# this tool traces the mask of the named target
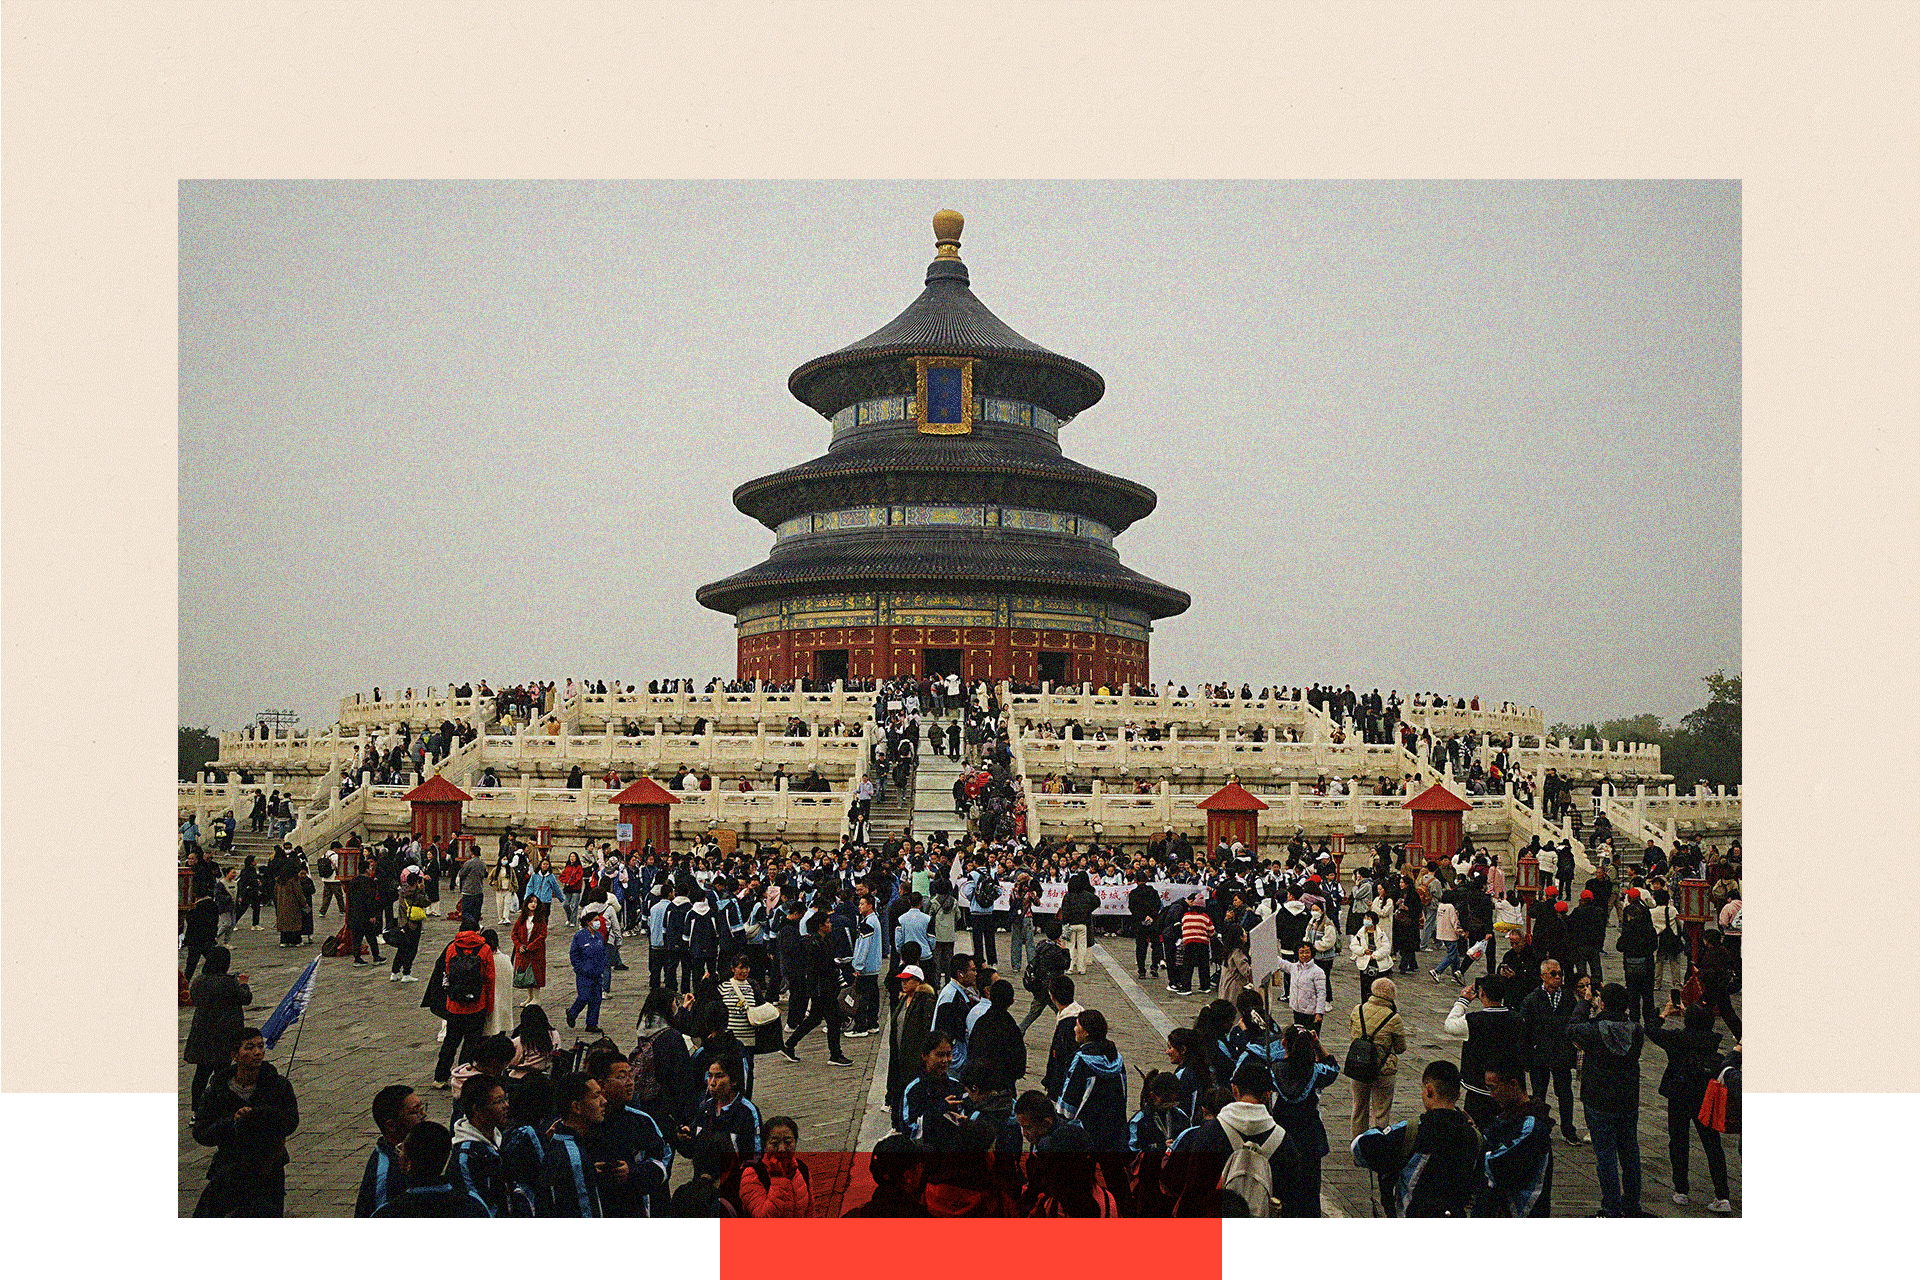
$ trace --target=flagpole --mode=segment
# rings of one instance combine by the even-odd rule
[[[304,1009],[299,1017],[294,1041],[290,1053],[288,1062],[281,1074],[290,1080],[293,1064],[296,1058],[300,1037],[304,1027],[305,1015]]]

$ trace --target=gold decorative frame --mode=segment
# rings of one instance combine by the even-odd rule
[[[972,360],[965,358],[937,357],[920,357],[914,359],[916,378],[916,393],[912,416],[920,433],[940,435],[970,434],[976,414],[972,383]],[[961,372],[961,421],[957,423],[928,423],[926,414],[927,392],[927,372],[929,368],[958,368]]]

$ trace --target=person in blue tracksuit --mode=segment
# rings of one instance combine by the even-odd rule
[[[665,915],[662,947],[663,985],[684,993],[692,991],[692,972],[683,940],[687,919],[692,910],[692,898],[685,890],[686,885],[672,897]]]
[[[552,1113],[553,1085],[545,1075],[537,1073],[520,1080],[510,1092],[508,1121],[500,1136],[499,1149],[505,1178],[508,1184],[508,1216],[531,1217],[536,1215],[545,1178],[545,1151],[541,1128]]]
[[[1530,1099],[1520,1065],[1499,1062],[1486,1067],[1487,1090],[1500,1112],[1483,1132],[1482,1183],[1471,1210],[1474,1217],[1551,1217],[1553,1159],[1552,1126],[1546,1103]]]
[[[599,1032],[599,1012],[610,964],[604,938],[589,924],[583,923],[570,943],[569,958],[575,975],[576,998],[565,1014],[568,1027],[574,1026],[582,1008],[587,1012],[587,1032]]]
[[[1338,1063],[1321,1048],[1312,1030],[1302,1025],[1292,1025],[1285,1029],[1284,1052],[1272,1068],[1276,1083],[1271,1112],[1299,1147],[1302,1160],[1301,1202],[1311,1208],[1310,1216],[1319,1216],[1322,1161],[1330,1149],[1319,1105],[1319,1094],[1341,1076]]]
[[[664,1214],[672,1153],[652,1116],[632,1105],[635,1083],[629,1058],[615,1050],[602,1050],[589,1055],[588,1073],[601,1087],[607,1103],[605,1117],[586,1134],[586,1145],[605,1172],[601,1179],[603,1207],[608,1217],[655,1217]]]
[[[945,1032],[934,1031],[929,1034],[922,1055],[922,1072],[906,1085],[895,1108],[893,1124],[895,1131],[908,1134],[934,1151],[950,1150],[955,1115],[966,1115],[962,1089],[950,1075],[953,1058],[953,1042]]]
[[[401,1147],[401,1165],[407,1176],[405,1189],[392,1196],[370,1216],[377,1217],[485,1218],[493,1216],[485,1202],[455,1184],[447,1169],[452,1145],[450,1131],[434,1122],[423,1122],[409,1131]]]
[[[1133,1180],[1133,1209],[1136,1216],[1149,1217],[1171,1216],[1172,1200],[1160,1187],[1160,1175],[1168,1152],[1176,1137],[1191,1127],[1190,1115],[1181,1107],[1182,1087],[1173,1072],[1154,1071],[1149,1073],[1141,1088],[1142,1105],[1128,1123],[1128,1148],[1134,1159]]]
[[[372,1111],[380,1136],[367,1162],[354,1207],[354,1217],[370,1217],[389,1199],[405,1188],[400,1166],[400,1145],[408,1131],[427,1118],[427,1105],[410,1086],[395,1084],[384,1088],[373,1098]]]
[[[600,1172],[586,1145],[586,1134],[605,1117],[606,1101],[599,1085],[584,1073],[573,1073],[561,1078],[555,1086],[555,1102],[561,1117],[544,1141],[540,1216],[555,1217],[595,1218],[604,1216],[600,1193]]]
[[[977,976],[974,957],[957,952],[951,959],[951,978],[941,991],[935,1003],[933,1029],[946,1033],[954,1047],[953,1070],[964,1071],[966,1058],[966,1020],[979,998],[974,986]]]
[[[510,1103],[505,1085],[494,1077],[475,1074],[463,1083],[459,1097],[463,1115],[451,1128],[452,1152],[449,1173],[454,1184],[487,1208],[491,1217],[508,1217],[512,1207],[511,1185],[499,1147],[510,1117]]]
[[[682,1127],[674,1145],[683,1153],[690,1153],[694,1142],[709,1132],[727,1139],[741,1162],[759,1157],[761,1150],[761,1116],[754,1103],[740,1092],[743,1070],[737,1058],[709,1062],[706,1073],[706,1093],[691,1125]]]
[[[1077,1016],[1074,1034],[1079,1048],[1069,1065],[1057,1102],[1063,1118],[1078,1123],[1086,1132],[1109,1187],[1123,1215],[1128,1212],[1127,1147],[1128,1125],[1126,1068],[1119,1052],[1108,1037],[1109,1029],[1104,1015],[1098,1010],[1084,1010]]]

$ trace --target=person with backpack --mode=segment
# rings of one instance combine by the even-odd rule
[[[435,1089],[450,1090],[454,1061],[467,1062],[473,1058],[491,1015],[495,973],[493,953],[481,933],[470,927],[459,931],[442,954],[425,998],[429,1002],[437,996],[444,1002],[446,1029],[434,1071]]]
[[[1042,937],[1022,975],[1022,986],[1031,996],[1032,1004],[1018,1027],[1023,1036],[1032,1023],[1051,1008],[1049,993],[1053,977],[1066,975],[1070,967],[1070,956],[1060,941],[1061,928],[1057,920],[1045,920],[1040,925]]]
[[[974,957],[992,964],[997,964],[997,939],[995,915],[1003,895],[1002,885],[989,860],[980,864],[970,882],[967,896]]]
[[[1397,1078],[1398,1056],[1408,1048],[1404,1025],[1395,1005],[1396,987],[1392,978],[1382,977],[1373,981],[1368,998],[1349,1013],[1352,1040],[1341,1072],[1353,1082],[1352,1133],[1355,1138],[1368,1129],[1386,1129],[1390,1120],[1393,1095]]]
[[[1168,1158],[1163,1184],[1175,1199],[1173,1217],[1219,1217],[1225,1192],[1246,1203],[1249,1217],[1306,1216],[1299,1146],[1268,1110],[1275,1084],[1270,1067],[1259,1061],[1247,1061],[1236,1068],[1229,1086],[1232,1100],[1221,1106],[1213,1119],[1196,1125],[1178,1139]]]
[[[1686,940],[1676,906],[1672,903],[1667,888],[1655,886],[1651,890],[1652,905],[1649,909],[1649,919],[1656,938],[1654,985],[1656,991],[1669,991],[1681,988],[1685,980],[1688,962]]]
[[[1132,1159],[1130,1171],[1130,1201],[1135,1217],[1169,1217],[1174,1203],[1161,1186],[1161,1175],[1172,1141],[1191,1126],[1190,1113],[1182,1108],[1183,1088],[1172,1072],[1155,1070],[1148,1072],[1141,1086],[1141,1106],[1128,1123],[1128,1149]]]
[[[510,1099],[506,1086],[494,1077],[475,1074],[464,1082],[458,1095],[461,1116],[451,1127],[452,1152],[449,1173],[454,1185],[486,1207],[492,1217],[508,1217],[513,1211],[512,1189],[499,1148],[510,1119]]]
[[[1069,879],[1067,890],[1062,899],[1058,915],[1065,928],[1072,961],[1071,973],[1082,975],[1087,974],[1091,961],[1091,947],[1090,940],[1093,917],[1099,908],[1099,897],[1092,889],[1086,873],[1077,871]]]
[[[1379,1178],[1379,1199],[1388,1216],[1405,1218],[1468,1217],[1482,1186],[1482,1139],[1473,1122],[1458,1109],[1461,1091],[1460,1071],[1454,1064],[1441,1058],[1429,1064],[1422,1075],[1422,1114],[1411,1121],[1399,1122],[1386,1129],[1370,1129],[1354,1138],[1351,1148],[1355,1164],[1367,1168]]]
[[[1657,1090],[1668,1102],[1667,1129],[1674,1204],[1684,1206],[1694,1202],[1690,1194],[1689,1157],[1693,1133],[1697,1133],[1704,1151],[1714,1194],[1706,1207],[1715,1214],[1731,1213],[1728,1173],[1721,1133],[1702,1122],[1699,1116],[1708,1085],[1719,1068],[1721,1035],[1713,1030],[1714,1014],[1710,1007],[1698,1003],[1685,1009],[1682,1027],[1670,1027],[1666,1021],[1682,1012],[1669,999],[1661,1010],[1659,1019],[1646,1024],[1646,1035],[1667,1054],[1667,1064]]]

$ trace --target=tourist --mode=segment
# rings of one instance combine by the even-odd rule
[[[1581,1094],[1598,1168],[1601,1197],[1600,1217],[1655,1217],[1641,1206],[1641,1166],[1637,1131],[1639,1107],[1639,1063],[1645,1031],[1628,1016],[1629,994],[1623,984],[1606,983],[1592,1005],[1577,1004],[1565,1032],[1572,1045],[1581,1051]]]
[[[1705,1154],[1714,1197],[1706,1206],[1712,1213],[1731,1213],[1728,1172],[1721,1134],[1698,1119],[1706,1089],[1719,1067],[1721,1036],[1713,1030],[1714,1011],[1703,1003],[1685,1008],[1682,1027],[1672,1029],[1666,1021],[1682,1012],[1670,999],[1661,1009],[1659,1018],[1646,1024],[1646,1036],[1665,1051],[1668,1060],[1657,1090],[1668,1101],[1667,1130],[1674,1204],[1683,1206],[1692,1203],[1689,1157],[1693,1133],[1697,1133]]]
[[[829,1065],[853,1066],[840,1050],[843,1016],[838,997],[838,968],[830,951],[828,937],[834,926],[833,917],[827,910],[815,911],[810,923],[810,933],[802,940],[792,977],[796,990],[804,987],[808,994],[807,1017],[788,1034],[779,1051],[788,1062],[798,1062],[797,1047],[800,1040],[825,1021]]]
[[[595,1163],[604,1216],[612,1218],[644,1218],[665,1210],[672,1151],[652,1115],[633,1105],[636,1083],[630,1058],[614,1049],[603,1049],[588,1054],[588,1075],[599,1085],[604,1099],[604,1115],[586,1131],[585,1145]]]
[[[1575,994],[1563,990],[1563,967],[1558,960],[1546,960],[1540,967],[1541,986],[1527,996],[1518,1010],[1525,1024],[1532,1098],[1544,1102],[1550,1080],[1559,1104],[1561,1133],[1569,1145],[1579,1146],[1585,1141],[1574,1128],[1571,1072],[1575,1061],[1575,1051],[1566,1029],[1575,1015]]]
[[[1160,894],[1150,883],[1150,873],[1144,868],[1135,874],[1135,885],[1128,895],[1127,902],[1135,944],[1137,978],[1157,977],[1164,959],[1157,926],[1157,921],[1163,905]]]
[[[868,1162],[868,1172],[875,1185],[875,1192],[865,1204],[846,1210],[842,1217],[926,1217],[929,1213],[921,1198],[926,1182],[926,1148],[907,1135],[894,1133],[876,1142]]]
[[[1390,1121],[1393,1095],[1397,1078],[1398,1056],[1406,1051],[1407,1042],[1404,1025],[1395,1005],[1396,987],[1392,978],[1382,977],[1373,980],[1367,1001],[1354,1007],[1350,1014],[1350,1032],[1354,1041],[1368,1041],[1374,1045],[1377,1062],[1370,1079],[1353,1078],[1352,1127],[1355,1138],[1367,1129],[1385,1129]]]
[[[402,983],[419,981],[411,972],[418,950],[428,912],[425,878],[416,870],[409,869],[403,878],[403,889],[398,907],[393,959],[388,980]]]
[[[587,1014],[586,1030],[590,1033],[599,1033],[600,1007],[610,973],[606,941],[600,931],[588,920],[581,921],[569,947],[569,961],[574,973],[576,997],[565,1013],[567,1026],[574,1027],[583,1008]],[[570,923],[579,918],[577,912],[569,909]]]
[[[1042,920],[1039,927],[1042,937],[1022,975],[1022,984],[1032,998],[1030,1007],[1020,1023],[1021,1035],[1050,1007],[1050,990],[1053,977],[1067,975],[1071,965],[1071,958],[1066,948],[1060,944],[1061,929],[1057,919]]]
[[[241,1011],[252,1004],[253,997],[245,975],[230,976],[231,953],[224,947],[212,946],[206,954],[205,971],[191,981],[190,996],[194,1009],[183,1051],[184,1060],[196,1067],[189,1093],[193,1112],[197,1117],[207,1084],[222,1068],[233,1062],[233,1051],[243,1029],[244,1017]]]
[[[1330,1146],[1320,1109],[1320,1094],[1340,1076],[1339,1064],[1321,1046],[1315,1029],[1299,1022],[1285,1030],[1283,1054],[1274,1069],[1275,1087],[1270,1109],[1275,1119],[1300,1149],[1300,1202],[1307,1216],[1320,1217],[1321,1166]]]
[[[546,983],[549,900],[530,893],[522,903],[511,930],[511,958],[514,971],[513,987],[526,992],[524,1005],[537,1006]]]
[[[1461,1090],[1459,1070],[1444,1058],[1429,1064],[1422,1076],[1422,1114],[1413,1121],[1396,1123],[1389,1129],[1373,1129],[1356,1137],[1351,1147],[1356,1163],[1370,1169],[1379,1176],[1380,1201],[1390,1217],[1468,1217],[1483,1184],[1481,1135],[1470,1120],[1457,1109]]]
[[[1074,1023],[1076,1050],[1054,1100],[1061,1116],[1080,1125],[1086,1133],[1108,1187],[1125,1213],[1127,1181],[1126,1172],[1127,1158],[1128,1090],[1125,1063],[1109,1036],[1108,1021],[1099,1010],[1087,1009],[1078,1014]]]
[[[1496,1061],[1488,1065],[1485,1076],[1487,1090],[1498,1113],[1482,1133],[1484,1179],[1471,1211],[1476,1218],[1543,1218],[1551,1216],[1553,1158],[1551,1118],[1545,1103],[1529,1093],[1523,1078],[1524,1070],[1518,1062]]]
[[[499,1147],[511,1117],[509,1092],[497,1078],[477,1074],[464,1081],[458,1096],[461,1117],[453,1123],[451,1131],[452,1153],[448,1172],[455,1185],[483,1206],[494,1217],[508,1217],[513,1211],[512,1188]]]
[[[400,1165],[405,1178],[405,1189],[385,1201],[371,1216],[378,1218],[396,1217],[465,1218],[494,1216],[486,1202],[468,1193],[464,1186],[456,1187],[449,1175],[449,1162],[452,1150],[452,1136],[447,1128],[428,1120],[417,1125],[407,1134],[400,1151]]]
[[[707,1134],[717,1134],[727,1139],[738,1157],[745,1159],[759,1154],[761,1116],[754,1103],[741,1093],[744,1069],[739,1059],[717,1059],[708,1063],[703,1079],[705,1092],[696,1109],[691,1123],[681,1128],[676,1147],[683,1151],[689,1150],[692,1142]]]
[[[924,971],[918,965],[908,965],[898,976],[900,992],[892,1011],[885,1101],[890,1110],[897,1108],[908,1082],[921,1073],[925,1049],[932,1027],[936,999],[926,983]]]
[[[803,1218],[811,1216],[813,1204],[809,1168],[796,1154],[800,1130],[798,1122],[789,1116],[774,1116],[762,1124],[762,1155],[744,1164],[739,1177],[739,1195],[747,1216],[757,1218]]]
[[[1187,899],[1186,908],[1180,919],[1179,949],[1180,961],[1176,974],[1168,988],[1178,995],[1191,995],[1195,989],[1195,981],[1202,992],[1212,986],[1209,964],[1212,944],[1216,935],[1216,926],[1196,895]]]
[[[952,1079],[953,1041],[946,1033],[937,1030],[929,1033],[923,1044],[918,1073],[904,1087],[893,1110],[893,1127],[896,1132],[910,1135],[930,1151],[949,1151],[954,1126],[965,1117],[965,1100],[960,1086]]]
[[[1283,961],[1281,971],[1288,976],[1287,999],[1295,1024],[1318,1032],[1331,1005],[1326,973],[1316,961],[1314,943],[1303,940],[1297,947],[1291,961]]]
[[[437,998],[445,1009],[446,1035],[441,1044],[434,1071],[435,1089],[450,1090],[453,1063],[470,1061],[484,1035],[493,1004],[495,973],[492,949],[465,918],[462,927],[442,953],[423,1000],[431,1003]]]
[[[1496,973],[1462,989],[1444,1023],[1446,1034],[1463,1039],[1459,1068],[1464,1108],[1470,1120],[1484,1131],[1499,1111],[1484,1083],[1486,1066],[1495,1062],[1526,1062],[1528,1053],[1525,1022],[1519,1014],[1506,1006],[1507,979]],[[1468,1005],[1477,998],[1483,1008],[1469,1012]]]
[[[368,1159],[359,1187],[354,1210],[354,1217],[369,1217],[402,1189],[403,1181],[400,1160],[400,1145],[409,1131],[428,1117],[426,1104],[409,1085],[395,1084],[381,1089],[374,1097],[371,1110],[378,1132],[376,1144]]]
[[[1219,1217],[1227,1193],[1240,1197],[1254,1216],[1307,1216],[1299,1145],[1276,1120],[1269,1108],[1275,1085],[1269,1066],[1253,1060],[1234,1070],[1229,1097],[1211,1118],[1197,1123],[1177,1139],[1166,1161],[1163,1184],[1175,1200],[1174,1217]],[[1255,1183],[1268,1202],[1257,1205],[1247,1198],[1249,1188],[1221,1186],[1231,1154],[1243,1144],[1249,1144],[1268,1161],[1267,1176]],[[1281,1213],[1272,1212],[1276,1201]]]
[[[289,1161],[285,1140],[299,1127],[299,1104],[290,1083],[265,1059],[266,1045],[259,1030],[243,1026],[232,1044],[230,1064],[215,1071],[206,1083],[191,1131],[197,1144],[217,1148],[207,1170],[207,1185],[194,1208],[194,1217],[281,1217],[285,1208],[285,1168]]]
[[[606,1101],[599,1084],[583,1071],[562,1076],[554,1086],[554,1104],[560,1118],[545,1136],[542,1164],[541,1217],[604,1218],[601,1188],[602,1167],[593,1160],[587,1145],[587,1134],[605,1117]]]
[[[1051,1005],[1055,1012],[1056,1024],[1050,1041],[1049,1054],[1041,1086],[1048,1097],[1057,1097],[1065,1080],[1067,1071],[1078,1051],[1077,1018],[1084,1008],[1075,1000],[1075,984],[1069,974],[1061,973],[1051,981],[1049,995]]]
[[[672,1193],[666,1216],[678,1218],[730,1218],[740,1216],[727,1198],[728,1190],[722,1185],[737,1178],[738,1161],[732,1144],[721,1134],[707,1134],[691,1143],[687,1150],[695,1176]]]

